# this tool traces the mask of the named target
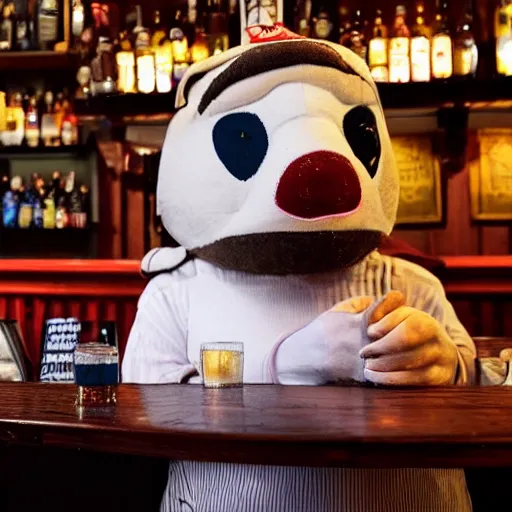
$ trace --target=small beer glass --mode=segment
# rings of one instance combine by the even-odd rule
[[[100,407],[108,405],[114,405],[116,402],[116,388],[119,381],[119,374],[118,353],[117,348],[107,345],[95,343],[85,343],[76,345],[74,353],[74,361],[75,381],[78,387],[77,398],[77,405],[83,407]]]
[[[211,388],[240,387],[243,385],[243,368],[244,360],[243,343],[233,342],[215,342],[201,344],[201,365],[204,387]]]

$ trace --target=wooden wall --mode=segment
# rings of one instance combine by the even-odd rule
[[[426,230],[397,228],[394,234],[414,247],[428,254],[445,256],[464,255],[504,255],[512,253],[512,225],[504,223],[500,224],[476,224],[471,221],[470,210],[469,177],[467,168],[460,173],[450,176],[448,180],[446,211],[446,227]]]

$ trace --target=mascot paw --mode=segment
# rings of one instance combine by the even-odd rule
[[[453,384],[456,376],[458,365],[458,357],[457,348],[441,325],[427,313],[404,305],[403,298],[399,292],[390,292],[375,308],[369,318],[368,337],[373,341],[360,350],[360,355],[365,361],[364,377],[375,384],[395,386],[435,386]]]

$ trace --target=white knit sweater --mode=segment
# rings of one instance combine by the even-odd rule
[[[244,345],[244,383],[272,383],[268,357],[276,345],[342,300],[359,295],[382,296],[391,289],[403,291],[408,305],[425,311],[438,320],[458,347],[461,369],[460,384],[472,378],[475,349],[473,342],[457,318],[438,280],[422,268],[405,261],[380,255],[375,251],[358,265],[347,271],[304,276],[273,276],[255,275],[223,270],[201,260],[190,261],[172,273],[160,275],[151,280],[140,298],[137,316],[130,335],[122,367],[123,382],[164,383],[200,382],[200,344],[214,341],[242,341]],[[403,511],[423,510],[445,512],[471,510],[462,471],[420,470],[352,470],[257,467],[203,463],[171,462],[171,475],[162,506],[166,511],[222,512],[226,511],[281,512],[297,511],[358,512],[396,510]],[[304,371],[313,355],[305,348],[288,357],[295,359],[277,363],[278,378],[282,364],[287,384],[311,384]],[[228,482],[236,478],[239,488],[232,496]],[[259,498],[248,504],[246,496],[256,489]],[[306,501],[300,498],[306,484],[310,497]],[[335,490],[326,497],[325,488],[334,485]],[[302,371],[293,373],[295,366]]]

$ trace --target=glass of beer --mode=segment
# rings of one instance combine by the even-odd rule
[[[210,388],[241,387],[243,384],[243,368],[244,360],[243,343],[233,342],[215,342],[201,344],[201,366],[204,386]]]
[[[76,345],[74,353],[74,363],[75,381],[78,387],[77,401],[77,405],[85,407],[91,406],[100,407],[108,405],[114,405],[116,402],[116,388],[119,381],[119,372],[118,353],[117,348],[105,344],[91,343],[85,343]]]

